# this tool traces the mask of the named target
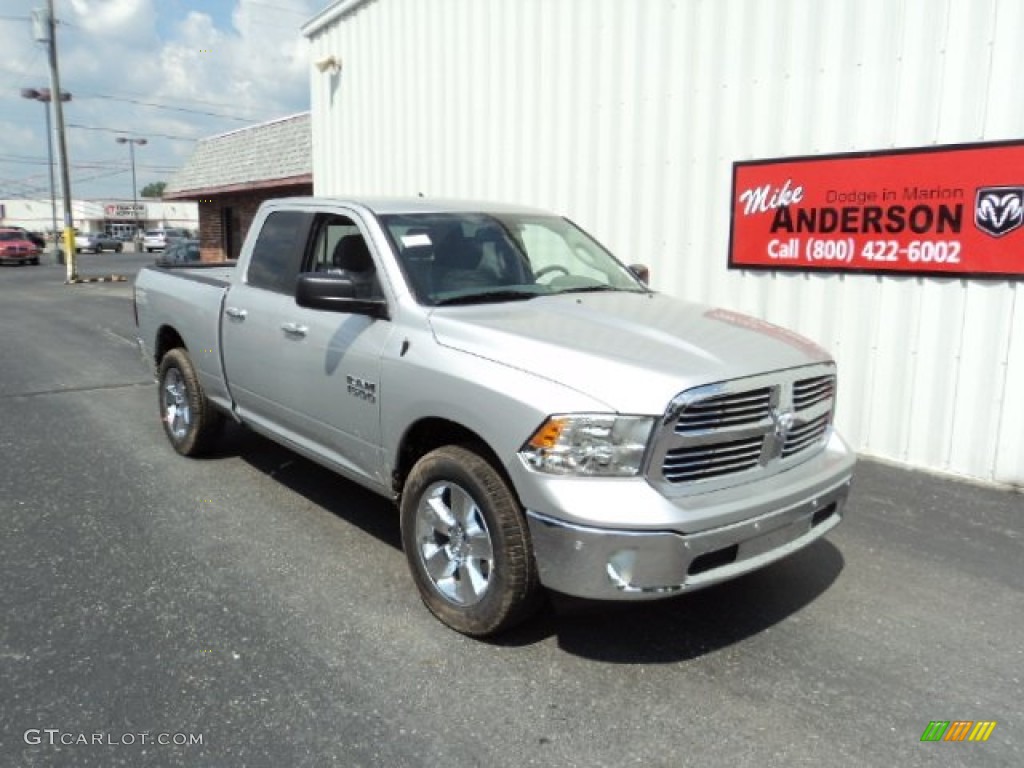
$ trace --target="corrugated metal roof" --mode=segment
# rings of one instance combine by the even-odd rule
[[[303,26],[301,30],[304,35],[309,37],[314,35],[327,26],[371,0],[335,0],[337,1],[327,6]]]
[[[310,112],[298,114],[199,140],[193,154],[180,172],[171,179],[165,192],[165,197],[179,196],[183,193],[201,193],[208,190],[287,179],[292,180],[303,177],[312,177],[312,141]]]

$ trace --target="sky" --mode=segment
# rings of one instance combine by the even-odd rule
[[[147,144],[135,146],[137,191],[152,182],[168,181],[190,156],[197,140],[309,109],[309,55],[300,28],[331,0],[54,0],[61,88],[73,96],[64,106],[73,199],[129,200],[133,197],[129,145],[116,143],[117,136],[146,138]],[[49,198],[45,112],[41,103],[21,97],[22,88],[50,88],[46,48],[33,40],[31,9],[45,7],[45,0],[0,0],[0,198]]]

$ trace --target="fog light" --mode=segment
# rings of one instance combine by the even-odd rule
[[[619,589],[630,589],[632,585],[637,558],[637,550],[619,550],[610,557],[606,566],[606,571],[612,583]]]

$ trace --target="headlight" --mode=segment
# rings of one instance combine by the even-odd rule
[[[520,454],[529,467],[552,474],[596,476],[633,476],[639,473],[654,422],[654,417],[622,416],[599,414],[552,415],[540,426],[522,448]]]

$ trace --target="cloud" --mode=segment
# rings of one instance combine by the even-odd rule
[[[305,2],[294,2],[289,6],[278,0],[279,6],[270,8],[265,4],[241,0],[232,12],[232,30],[218,29],[209,14],[192,11],[179,24],[174,41],[163,48],[162,63],[165,78],[160,91],[169,97],[206,98],[244,115],[259,114],[265,119],[308,108],[307,44],[298,31],[300,24],[312,14]],[[276,105],[278,114],[270,114]]]
[[[130,38],[153,30],[153,22],[156,16],[153,0],[70,0],[70,7],[74,15],[75,23],[83,29],[91,33],[98,33],[109,36],[109,39],[119,39]]]
[[[119,131],[147,137],[150,142],[136,153],[139,188],[152,181],[167,180],[192,152],[193,144],[173,137],[205,137],[309,109],[309,77],[307,44],[298,29],[324,5],[322,0],[63,0],[58,5],[58,33],[62,86],[75,96],[64,112],[68,131],[74,197],[125,197],[132,191],[126,150],[113,142]],[[17,184],[4,185],[5,178],[14,182],[45,173],[46,140],[40,106],[19,98],[17,88],[50,84],[43,47],[32,42],[29,22],[0,24],[0,109],[5,119],[5,149],[0,149],[0,198],[13,194]],[[19,154],[38,158],[42,167],[8,162],[13,136],[18,136]],[[154,104],[191,111],[162,110]],[[5,13],[10,0],[0,0]]]

